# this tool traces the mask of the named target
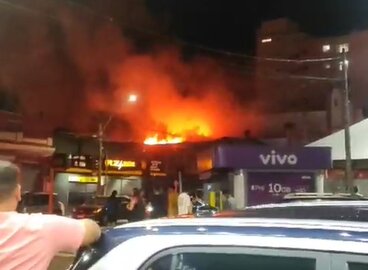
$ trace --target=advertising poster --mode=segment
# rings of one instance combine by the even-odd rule
[[[258,173],[248,173],[248,204],[249,206],[261,204],[273,203],[277,203],[281,202],[286,194],[293,193],[298,193],[313,192],[314,188],[314,174],[312,173],[266,173],[256,172]]]

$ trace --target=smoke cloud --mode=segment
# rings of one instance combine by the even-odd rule
[[[231,90],[235,80],[212,59],[203,57],[196,57],[189,60],[183,60],[180,47],[161,45],[154,46],[146,53],[139,52],[132,41],[123,35],[121,30],[115,23],[89,13],[79,7],[67,5],[63,1],[37,0],[20,1],[12,0],[10,5],[0,5],[0,60],[0,86],[18,95],[21,105],[19,110],[24,115],[26,132],[36,135],[51,134],[54,129],[64,127],[79,133],[93,133],[97,130],[98,122],[113,114],[113,119],[107,131],[116,140],[140,140],[157,133],[161,135],[169,134],[183,136],[187,139],[197,139],[203,137],[239,136],[247,129],[258,130],[260,124],[252,107],[239,103]],[[137,103],[128,103],[128,97],[132,94],[138,95]],[[245,83],[237,78],[237,82]]]

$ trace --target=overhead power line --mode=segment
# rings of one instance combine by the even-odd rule
[[[147,35],[151,35],[158,37],[162,39],[171,39],[176,43],[180,45],[213,53],[220,55],[234,57],[244,59],[259,61],[275,62],[288,63],[306,63],[327,62],[334,61],[343,59],[339,56],[335,57],[319,58],[297,59],[280,58],[272,57],[261,57],[233,52],[224,50],[217,49],[200,44],[186,41],[181,39],[159,33],[150,29],[144,28],[122,21],[121,24],[129,28]],[[2,4],[16,9],[22,11],[34,14],[35,15],[41,15],[53,20],[59,20],[58,18],[49,14],[46,14],[43,12],[34,8],[26,7],[23,5],[15,4],[9,1],[5,0],[0,0],[0,4]],[[115,17],[105,15],[101,15],[91,8],[85,5],[70,0],[66,2],[70,3],[69,4],[82,9],[97,18],[107,21],[111,23],[115,23]]]
[[[198,49],[222,55],[252,60],[261,61],[281,62],[288,63],[302,63],[325,62],[334,61],[343,59],[339,56],[335,57],[319,58],[297,59],[278,58],[272,57],[261,57],[244,54],[223,50],[217,49],[200,44],[183,40],[179,38],[173,38],[172,36],[164,35],[153,30],[136,26],[126,22],[122,21],[121,23],[125,26],[148,35],[154,35],[161,38],[166,39],[173,39],[177,43],[184,46]],[[75,6],[82,8],[86,10],[91,14],[102,19],[106,20],[110,22],[115,22],[115,19],[113,17],[99,14],[91,8],[87,6],[83,5],[72,0],[67,1]]]
[[[262,57],[255,56],[237,53],[229,51],[221,50],[205,46],[204,45],[186,41],[176,38],[174,40],[177,44],[188,47],[229,57],[236,57],[237,59],[281,63],[295,63],[293,64],[312,63],[327,62],[341,60],[341,57],[314,58],[302,59],[288,59],[284,58]],[[272,72],[272,74],[262,74],[240,68],[239,71],[244,74],[261,76],[267,79],[291,79],[321,81],[341,81],[341,78],[298,75],[285,74],[278,72]],[[0,0],[0,4],[25,12],[38,16],[40,15],[54,21],[61,21],[58,17],[45,13],[35,8],[27,7],[23,5],[15,4],[12,2],[5,0]],[[91,8],[71,0],[68,1],[68,3],[87,12],[92,16],[111,23],[116,23],[113,17],[97,13]],[[173,39],[173,37],[156,32],[152,30],[129,24],[123,21],[122,24],[126,27],[145,34],[158,37],[162,39]]]

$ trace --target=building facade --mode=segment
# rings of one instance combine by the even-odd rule
[[[198,158],[198,166],[203,175],[202,179],[205,186],[204,190],[208,195],[210,203],[212,194],[219,194],[220,199],[224,191],[234,196],[237,208],[242,210],[245,206],[269,203],[278,203],[282,201],[284,196],[290,193],[323,192],[323,184],[325,171],[331,168],[332,164],[330,148],[316,147],[272,147],[264,145],[249,145],[242,143],[235,145],[220,143],[204,151]],[[213,200],[214,206],[221,206],[221,199]]]
[[[0,159],[2,160],[9,161],[15,164],[19,167],[21,176],[22,191],[26,192],[45,191],[44,183],[48,182],[50,178],[50,168],[51,161],[54,151],[52,138],[35,138],[25,137],[23,133],[19,132],[6,132],[2,131],[0,134]]]
[[[303,117],[289,117],[294,119],[294,124],[309,132],[303,136],[317,138],[322,135],[326,135],[343,127],[344,96],[344,65],[342,52],[346,51],[348,58],[347,64],[349,72],[349,79],[351,91],[353,123],[367,116],[368,94],[368,82],[365,75],[368,67],[364,57],[368,52],[364,44],[368,44],[368,30],[335,37],[316,37],[303,32],[299,29],[298,25],[286,18],[263,22],[257,33],[257,40],[256,51],[259,58],[257,62],[256,83],[258,91],[263,100],[271,100],[263,103],[263,110],[268,113],[282,117],[282,115],[302,114],[307,115],[317,112],[320,116],[318,120],[320,126],[325,128],[314,129],[316,122],[304,122]],[[300,60],[300,62],[280,61],[275,61],[274,59],[291,59]],[[317,59],[326,59],[319,61],[301,61],[307,59]]]
[[[142,189],[150,194],[154,188],[160,189],[164,192],[180,178],[183,188],[190,189],[197,184],[196,149],[202,149],[194,144],[186,143],[175,145],[164,145],[150,146],[139,143],[129,142],[114,142],[104,141],[101,188],[98,192],[98,170],[99,150],[97,138],[88,137],[79,137],[74,134],[55,134],[54,139],[55,152],[53,160],[53,166],[55,174],[55,191],[66,206],[77,205],[92,198],[97,194],[108,196],[115,189],[119,195],[131,195],[134,188]]]

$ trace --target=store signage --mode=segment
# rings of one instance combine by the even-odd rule
[[[273,150],[268,154],[260,154],[259,157],[261,161],[264,165],[281,165],[281,166],[286,164],[291,165],[295,165],[298,163],[298,159],[296,155],[292,154],[289,155],[285,154],[279,154],[274,150]]]
[[[96,183],[98,182],[98,178],[97,177],[85,176],[69,176],[69,182],[78,183]]]
[[[332,166],[331,148],[325,147],[311,147],[289,148],[272,148],[265,146],[256,146],[220,145],[205,154],[206,156],[201,157],[200,161],[204,162],[208,157],[212,162],[212,168],[238,169],[259,170],[289,169],[296,170],[322,170],[331,168]],[[203,169],[204,165],[199,163],[198,165],[203,165],[198,169]],[[207,164],[211,164],[208,160]]]
[[[87,168],[87,157],[83,155],[69,155],[68,158],[70,162],[69,163],[71,167],[78,168]]]
[[[136,168],[136,162],[134,161],[116,160],[106,160],[105,163],[106,168],[121,170],[125,168]]]
[[[162,161],[151,161],[150,167],[150,171],[153,172],[161,172],[161,169]]]
[[[165,176],[167,175],[165,171],[164,164],[162,161],[158,160],[151,160],[149,164],[149,172],[151,176]]]

